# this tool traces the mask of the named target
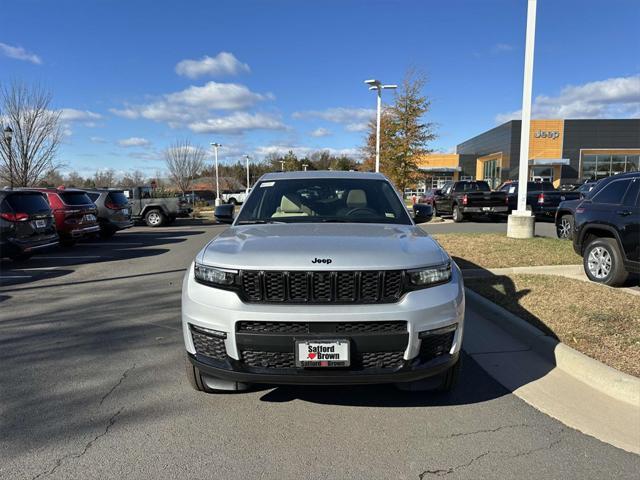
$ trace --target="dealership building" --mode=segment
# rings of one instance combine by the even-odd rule
[[[598,179],[619,173],[640,170],[640,119],[623,119],[607,120],[603,119],[567,120],[532,120],[529,135],[530,141],[528,159],[530,181],[551,181],[556,186],[566,183],[576,183],[591,179]],[[509,179],[517,179],[520,157],[521,120],[512,120],[465,141],[457,145],[455,154],[432,153],[421,157],[418,162],[419,170],[424,173],[424,189],[440,187],[445,181],[472,179],[488,181],[494,188]]]

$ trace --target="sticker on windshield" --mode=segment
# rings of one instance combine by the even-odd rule
[[[508,192],[509,194],[513,194],[515,191],[515,186],[510,186]]]
[[[261,188],[267,187],[271,187],[274,186],[275,182],[276,181],[272,181],[268,182],[262,182],[260,186],[261,186]]]

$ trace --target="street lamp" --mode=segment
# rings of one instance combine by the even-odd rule
[[[249,193],[250,183],[250,179],[249,164],[250,156],[248,155],[244,155],[244,157],[246,161],[246,177],[247,181],[246,186],[246,191],[247,195]]]
[[[284,162],[285,164],[284,160],[280,160],[281,166],[281,171],[284,171]]]
[[[4,130],[3,135],[4,133],[4,140],[6,144],[8,153],[9,165],[9,171],[10,187],[12,190],[14,186],[13,167],[13,160],[11,143],[12,143],[13,130],[8,126]]]
[[[302,164],[302,166],[305,172],[306,172],[309,165],[307,164]]]
[[[508,216],[507,236],[513,238],[533,238],[535,230],[535,217],[526,209],[528,175],[529,169],[529,141],[532,95],[533,69],[537,0],[528,0],[526,35],[523,90],[519,169],[517,209]]]
[[[214,149],[215,168],[216,188],[216,193],[215,206],[221,205],[221,201],[219,193],[219,185],[218,162],[218,148],[222,146],[222,144],[216,143],[210,143],[211,147],[212,145]]]
[[[369,90],[377,90],[377,113],[376,136],[376,158],[375,171],[379,173],[380,167],[380,139],[381,117],[381,94],[383,89],[396,89],[398,85],[383,85],[379,80],[373,79],[365,80],[365,84],[369,85]]]

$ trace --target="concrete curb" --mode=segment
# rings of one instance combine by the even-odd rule
[[[491,314],[487,318],[528,346],[542,357],[572,377],[608,396],[634,406],[640,406],[640,379],[612,368],[575,350],[563,343],[545,334],[539,329],[472,290],[465,288],[467,300],[476,303]]]

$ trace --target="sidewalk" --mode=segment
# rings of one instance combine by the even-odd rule
[[[463,277],[474,278],[497,275],[524,274],[540,274],[561,276],[587,282],[590,282],[585,273],[582,265],[554,265],[550,266],[516,267],[489,269],[463,269]],[[623,291],[631,294],[640,296],[640,287],[626,287],[624,288],[616,288],[616,290]]]
[[[468,293],[464,349],[478,364],[507,389],[533,407],[571,427],[627,451],[640,454],[640,401],[633,404],[618,400],[588,385],[556,365],[556,352],[564,344],[558,343],[555,348],[548,349],[546,354],[534,345],[536,341],[533,326],[528,333],[526,325],[519,334],[504,329],[504,320],[499,317],[499,311],[487,308],[485,303],[477,300],[476,296]],[[637,395],[640,400],[640,388]]]

